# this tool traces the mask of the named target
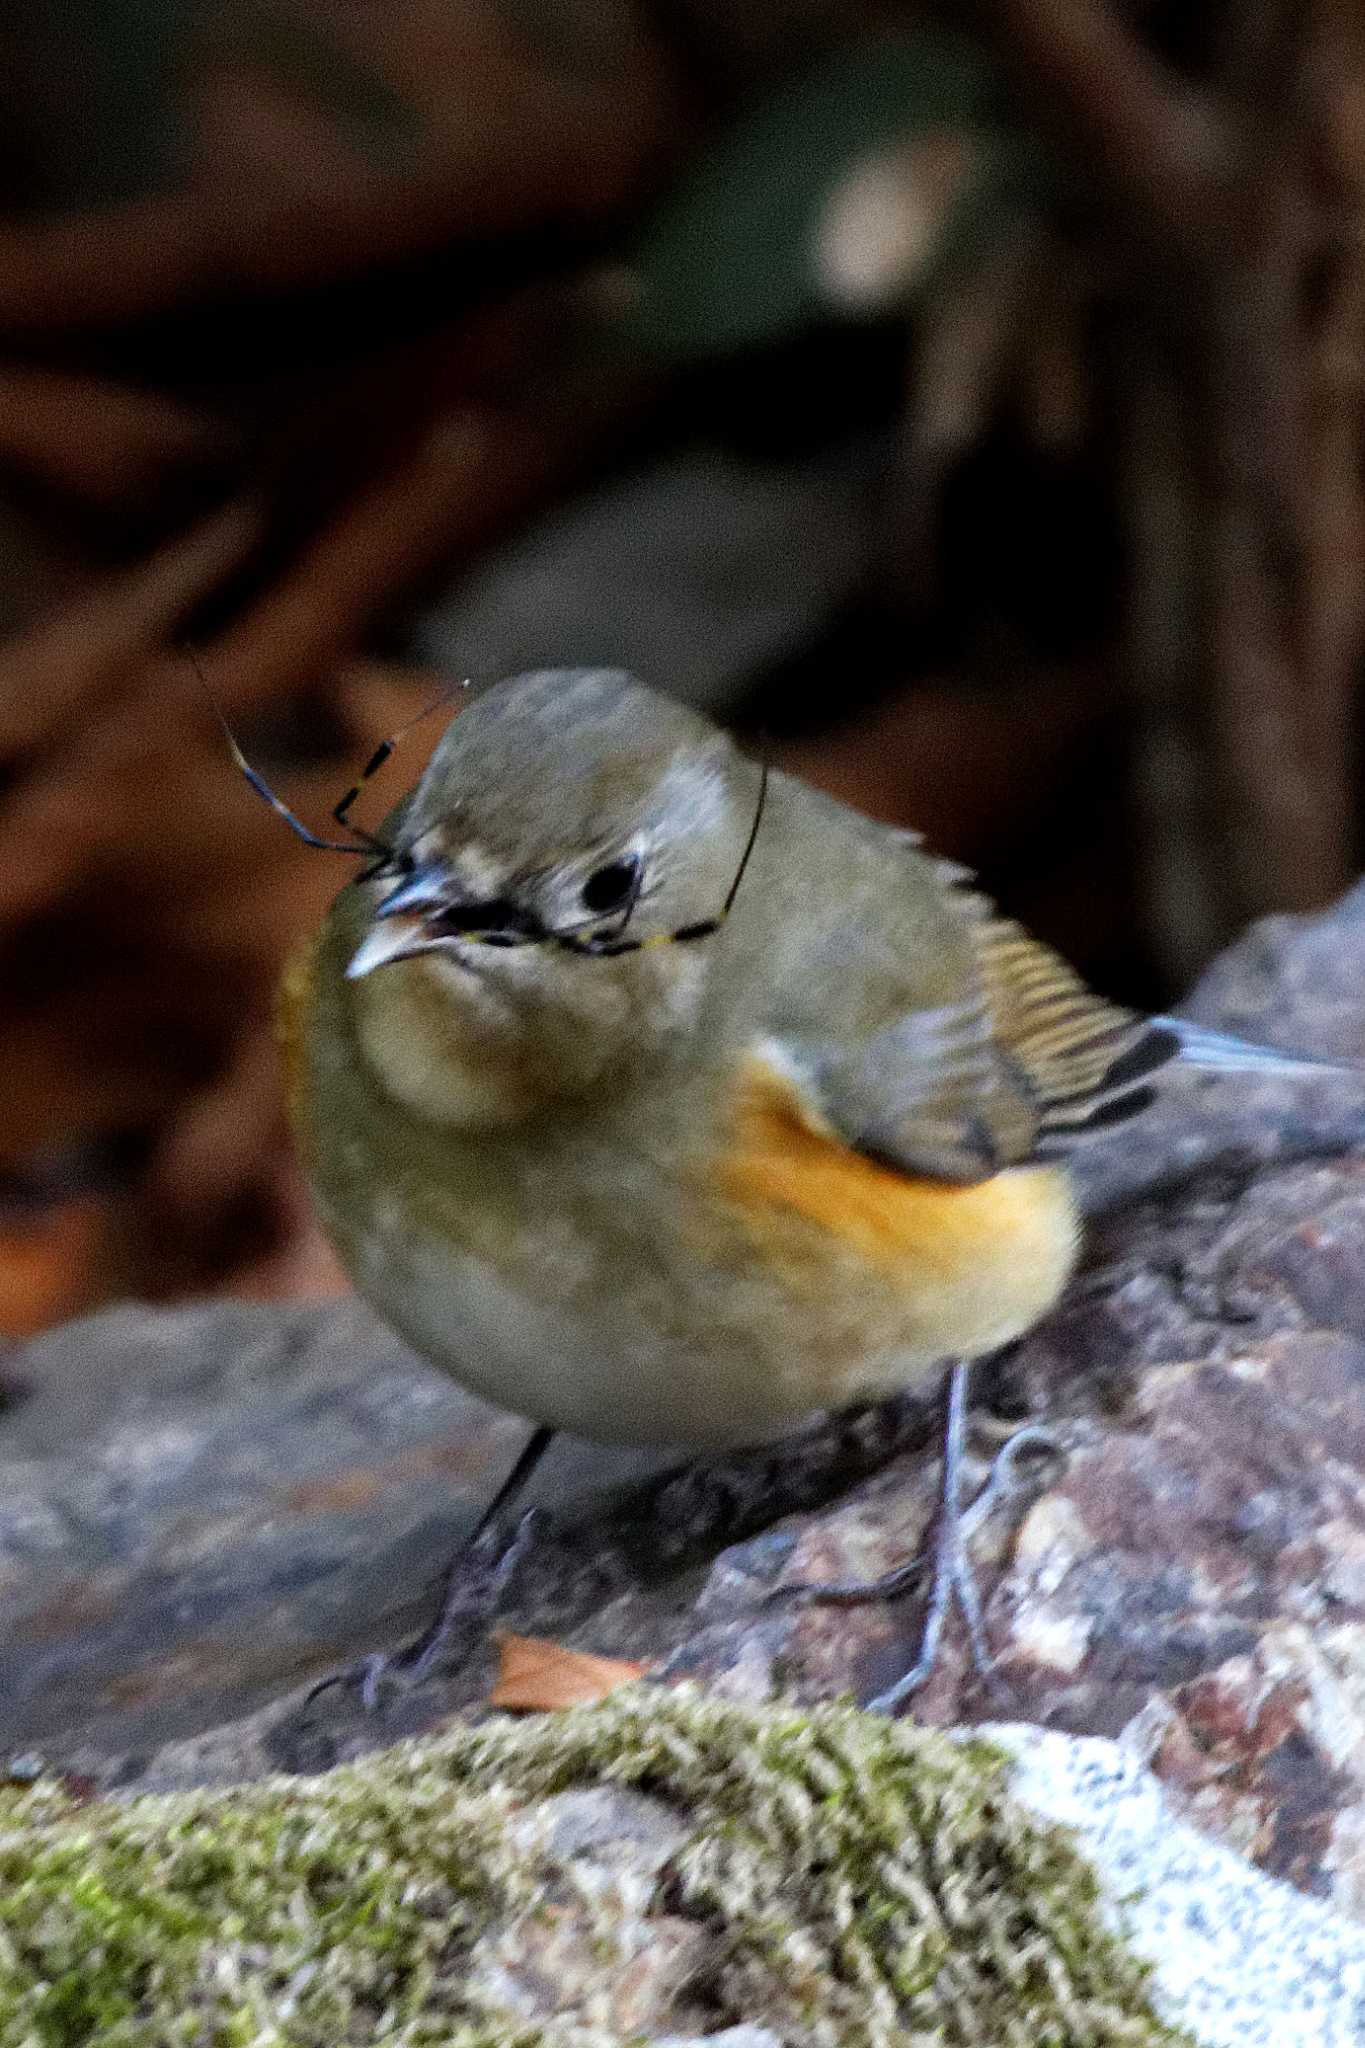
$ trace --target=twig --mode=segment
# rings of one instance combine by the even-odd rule
[[[192,817],[166,817],[170,789],[184,797],[189,765],[212,741],[215,764],[222,758],[178,660],[164,661],[175,622],[239,557],[254,528],[238,510],[113,587],[121,602],[111,605],[108,592],[81,599],[0,661],[0,752],[30,750],[100,692],[117,690],[127,701],[107,706],[97,731],[80,735],[11,791],[0,824],[0,915],[13,919],[55,903],[89,865],[99,869],[113,847],[130,866],[156,842],[180,847],[181,881],[246,831],[239,791],[225,772],[196,801]],[[436,421],[419,447],[352,501],[300,556],[283,579],[213,644],[205,656],[219,700],[237,717],[257,711],[327,674],[353,651],[365,626],[402,588],[444,558],[461,558],[546,491],[645,401],[646,387],[619,376],[610,384],[588,365],[533,407],[515,413],[465,407]],[[119,809],[111,809],[100,792],[119,792]]]
[[[176,190],[91,213],[34,222],[0,222],[0,331],[29,332],[131,321],[196,301],[214,302],[323,285],[449,245],[545,227],[584,228],[630,198],[667,127],[658,96],[569,91],[518,68],[523,88],[488,103],[495,110],[443,144],[444,154],[407,175],[381,175],[362,167],[327,192],[243,189],[233,180],[220,189]]]
[[[1319,769],[1343,809],[1343,833],[1348,832],[1356,758],[1356,702],[1365,644],[1365,266],[1365,240],[1358,235],[1334,237],[1323,254],[1322,304],[1316,330],[1305,342],[1303,542],[1303,600],[1299,612],[1299,646],[1305,722],[1316,744]],[[1351,93],[1365,97],[1365,28],[1357,8],[1340,0],[1323,0],[1316,13],[1312,82],[1329,90],[1338,104]],[[1365,160],[1354,163],[1355,190],[1342,195],[1359,222],[1365,203]]]
[[[96,502],[113,502],[146,489],[164,470],[224,458],[232,442],[226,427],[159,394],[135,390],[108,380],[7,363],[0,371],[0,459],[62,490]]]
[[[1340,676],[1309,675],[1301,623],[1321,602],[1310,580],[1308,435],[1309,373],[1304,281],[1318,241],[1313,199],[1306,172],[1306,81],[1314,45],[1303,0],[1265,1],[1233,56],[1247,96],[1237,108],[1248,168],[1243,188],[1241,257],[1209,304],[1201,414],[1205,423],[1210,502],[1202,531],[1206,606],[1199,642],[1208,652],[1203,688],[1213,742],[1214,789],[1238,914],[1321,905],[1347,883],[1354,863],[1348,723]]]
[[[1067,133],[1083,163],[1099,172],[1145,238],[1162,243],[1165,252],[1205,266],[1226,264],[1231,187],[1236,165],[1233,145],[1215,107],[1155,58],[1100,0],[981,0],[982,10],[1000,32],[1005,53],[1021,70],[1045,118],[1050,114]]]
[[[460,560],[480,546],[567,476],[587,452],[641,408],[648,394],[644,382],[623,377],[572,380],[567,374],[549,416],[543,406],[514,413],[462,406],[435,421],[417,450],[366,489],[309,546],[280,585],[223,638],[216,652],[226,702],[240,711],[266,702],[287,683],[318,674],[352,652],[361,628],[377,611],[441,560]]]
[[[172,638],[181,619],[241,562],[261,531],[261,510],[252,503],[238,503],[188,531],[137,567],[96,582],[53,617],[44,618],[0,649],[0,761],[35,752],[75,719],[87,716],[101,696],[127,686],[129,677]]]

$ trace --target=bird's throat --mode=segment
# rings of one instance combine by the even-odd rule
[[[380,1088],[423,1120],[470,1132],[514,1126],[543,1105],[547,1094],[544,1056],[521,1014],[475,977],[436,956],[421,956],[388,964],[348,986],[358,1047]]]

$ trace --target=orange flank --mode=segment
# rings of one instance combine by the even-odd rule
[[[914,1341],[943,1355],[975,1355],[1018,1334],[1045,1312],[1065,1284],[1076,1252],[1078,1225],[1066,1174],[1059,1168],[1031,1165],[1008,1168],[983,1181],[965,1185],[912,1176],[849,1147],[805,1094],[798,1080],[759,1053],[745,1059],[734,1110],[734,1143],[722,1169],[725,1193],[770,1261],[810,1290],[845,1281],[859,1269],[903,1299]]]

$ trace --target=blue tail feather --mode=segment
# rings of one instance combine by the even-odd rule
[[[1365,1062],[1308,1053],[1292,1053],[1215,1031],[1173,1015],[1164,1015],[1152,1021],[1172,1032],[1178,1041],[1180,1056],[1192,1064],[1213,1070],[1295,1076],[1330,1073],[1365,1076]]]

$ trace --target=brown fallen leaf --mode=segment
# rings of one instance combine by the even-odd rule
[[[618,1688],[643,1676],[649,1666],[629,1660],[609,1658],[575,1650],[550,1640],[499,1632],[496,1638],[499,1661],[498,1676],[487,1704],[508,1711],[552,1711],[600,1701]]]

